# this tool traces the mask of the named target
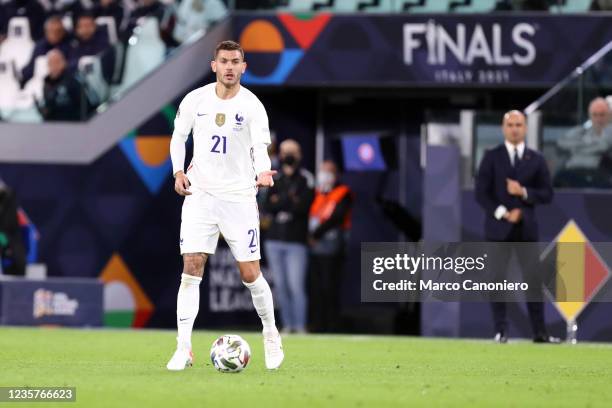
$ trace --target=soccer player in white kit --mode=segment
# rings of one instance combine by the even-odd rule
[[[180,251],[183,257],[184,265],[177,301],[177,349],[167,365],[168,370],[182,370],[192,365],[193,359],[191,340],[193,325],[199,309],[199,288],[208,254],[214,254],[221,231],[237,262],[243,284],[250,290],[254,306],[262,321],[266,368],[273,369],[280,367],[284,357],[280,335],[275,324],[273,301],[270,287],[260,271],[259,215],[256,200],[257,186],[273,186],[273,174],[267,148],[271,141],[265,108],[255,95],[240,85],[240,79],[246,68],[243,51],[238,43],[224,40],[215,48],[215,56],[211,65],[217,81],[186,94],[177,111],[170,147],[176,193],[184,197],[180,235]],[[193,130],[194,151],[192,160],[185,173],[185,141]]]

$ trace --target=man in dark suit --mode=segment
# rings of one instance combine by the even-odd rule
[[[485,212],[485,236],[487,240],[497,242],[538,242],[538,227],[535,215],[535,205],[548,203],[552,200],[553,192],[549,172],[543,156],[525,146],[526,118],[522,112],[514,110],[506,113],[503,118],[502,127],[505,142],[486,152],[481,162],[476,181],[476,199]],[[540,301],[527,303],[535,342],[546,343],[559,341],[547,334],[544,319],[544,304]],[[506,302],[493,302],[492,307],[496,333],[495,340],[501,343],[507,342]],[[532,271],[526,270],[527,261],[518,256],[522,267],[526,279],[539,283]],[[535,290],[540,291],[540,285]]]

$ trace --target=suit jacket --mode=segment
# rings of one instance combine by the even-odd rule
[[[535,205],[549,203],[553,196],[553,191],[549,173],[546,162],[541,154],[531,149],[525,148],[523,155],[517,166],[513,167],[504,143],[486,152],[481,162],[476,180],[476,199],[485,212],[485,236],[487,240],[496,241],[507,241],[513,232],[513,228],[520,226],[521,241],[538,241],[538,228],[535,216]],[[515,208],[520,208],[522,212],[522,218],[519,224],[513,224],[503,219],[497,220],[494,214],[499,205],[504,205],[509,211]],[[517,180],[527,191],[527,199],[510,195],[507,191],[507,178]]]

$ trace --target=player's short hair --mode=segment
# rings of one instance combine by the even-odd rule
[[[219,51],[223,50],[228,51],[233,51],[238,50],[240,53],[243,60],[244,60],[244,51],[239,43],[230,40],[226,40],[221,42],[216,46],[214,54],[214,58],[215,60],[217,56],[219,52]]]

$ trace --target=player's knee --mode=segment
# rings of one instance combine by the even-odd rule
[[[260,273],[259,267],[259,263],[255,261],[251,262],[243,262],[239,263],[239,267],[242,281],[247,283],[251,283],[255,281],[259,277]]]

